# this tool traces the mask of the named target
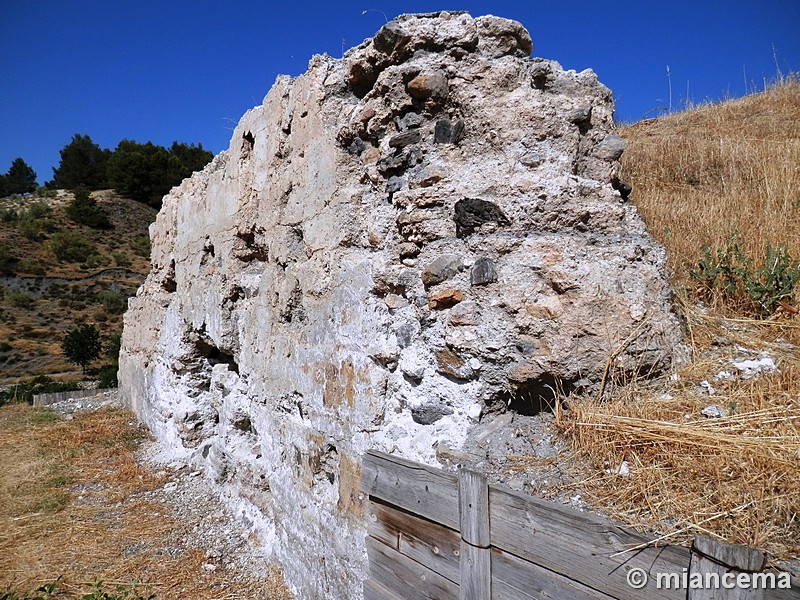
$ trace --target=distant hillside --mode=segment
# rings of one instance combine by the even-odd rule
[[[107,344],[122,328],[121,316],[127,305],[127,297],[133,295],[149,269],[149,247],[148,226],[155,218],[156,210],[139,202],[123,198],[110,191],[93,192],[92,197],[108,215],[113,229],[98,230],[77,224],[67,217],[66,208],[73,197],[71,193],[60,191],[42,196],[0,198],[0,384],[39,374],[75,372],[77,367],[65,360],[61,354],[60,343],[64,333],[79,323],[95,323],[102,332]]]
[[[671,267],[678,285],[693,285],[687,276],[700,257],[703,243],[717,248],[725,246],[731,232],[739,233],[742,251],[750,257],[764,257],[765,244],[784,244],[793,258],[800,256],[800,96],[800,82],[793,81],[750,96],[713,105],[703,105],[687,111],[639,122],[623,129],[621,133],[629,144],[622,158],[623,176],[633,187],[632,197],[653,234],[669,249]]]

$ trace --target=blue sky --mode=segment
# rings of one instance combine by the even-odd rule
[[[246,110],[261,102],[278,74],[298,75],[304,71],[311,55],[325,53],[337,57],[378,30],[385,20],[401,13],[467,9],[472,15],[493,14],[518,20],[532,33],[534,55],[556,60],[568,69],[592,68],[614,93],[618,118],[628,121],[655,115],[669,104],[669,85],[671,81],[673,109],[682,106],[687,94],[695,102],[741,95],[781,72],[800,71],[800,0],[659,1],[606,1],[541,0],[484,2],[475,0],[404,1],[348,0],[337,2],[259,2],[252,0],[139,0],[131,3],[114,0],[0,0],[0,173],[7,171],[14,157],[21,157],[36,170],[40,184],[52,178],[52,168],[59,163],[59,151],[75,133],[88,134],[99,146],[113,148],[123,138],[169,145],[173,140],[198,143],[216,153],[227,147],[232,128]]]

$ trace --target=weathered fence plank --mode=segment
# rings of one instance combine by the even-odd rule
[[[459,506],[461,538],[473,546],[488,548],[490,544],[489,513],[489,486],[485,475],[462,469],[458,474]]]
[[[455,583],[459,583],[459,561],[461,538],[457,532],[387,505],[373,501],[370,507],[370,520],[368,532],[372,537],[382,541],[398,551],[449,579]]]
[[[762,572],[767,561],[764,553],[749,547],[731,544],[715,540],[707,536],[698,536],[693,542],[689,575],[696,574],[703,578],[704,585],[700,587],[689,587],[687,600],[713,600],[721,595],[722,585],[710,584],[708,575],[719,580],[727,574],[736,575],[743,573]],[[763,600],[765,590],[757,588],[733,587],[725,590],[725,600]]]
[[[394,505],[455,530],[459,529],[459,515],[457,479],[455,475],[417,463],[371,450],[364,457],[362,466],[361,485],[362,491]]]
[[[375,579],[369,578],[364,583],[363,590],[364,600],[402,600],[404,599],[391,592],[384,587],[377,581]]]
[[[390,592],[406,600],[458,600],[458,585],[411,559],[385,545],[371,537],[366,537],[366,543],[370,566],[371,577],[377,580]]]
[[[612,597],[572,580],[495,548],[491,555],[491,573],[492,579],[491,600],[497,600],[613,600]]]
[[[605,593],[621,600],[637,600],[644,597],[655,600],[685,600],[685,590],[657,589],[652,577],[642,590],[631,589],[626,580],[627,572],[634,568],[640,568],[647,572],[681,572],[689,563],[689,550],[670,546],[661,548],[648,547],[623,554],[614,554],[647,542],[644,537],[625,530],[602,518],[494,486],[490,486],[489,497],[492,546],[496,547],[574,580],[584,582]]]
[[[460,600],[484,600],[491,597],[491,562],[488,483],[485,475],[462,469],[458,474],[459,517],[461,538],[460,569]]]
[[[792,589],[720,589],[714,586],[693,587],[686,582],[694,574],[715,574],[760,572],[764,567],[764,554],[750,548],[719,543],[709,538],[697,537],[692,552],[680,546],[650,547],[646,537],[620,527],[604,518],[507,490],[501,486],[488,486],[484,475],[461,470],[458,476],[414,462],[371,451],[365,456],[362,471],[362,491],[370,495],[370,519],[367,543],[371,576],[363,586],[366,600],[428,600],[432,599],[509,600],[575,599],[580,600],[708,600],[800,600],[800,582],[793,578]],[[648,576],[643,588],[632,588],[627,578],[636,568]],[[665,575],[672,579],[665,586]]]
[[[462,539],[460,559],[460,575],[459,600],[485,600],[491,598],[491,550],[487,548],[480,548],[470,545]]]

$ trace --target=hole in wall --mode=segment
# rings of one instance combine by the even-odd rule
[[[228,370],[239,373],[239,367],[233,355],[225,352],[205,340],[197,339],[194,344],[198,354],[206,358],[210,366],[221,363],[228,365]]]
[[[576,387],[574,382],[562,379],[549,373],[545,373],[537,378],[520,384],[511,390],[504,390],[496,394],[487,404],[490,408],[496,408],[504,411],[508,410],[524,416],[534,416],[544,412],[554,412],[556,396],[566,396],[575,391]]]
[[[243,136],[243,144],[242,148],[243,152],[247,152],[251,151],[254,145],[255,139],[254,135],[250,131],[246,131]]]
[[[257,433],[255,428],[252,423],[250,416],[245,414],[237,414],[232,423],[233,427],[238,430],[244,433],[249,434],[256,435]]]
[[[172,293],[177,290],[177,285],[175,277],[175,260],[173,259],[170,263],[165,277],[161,284],[162,288],[167,292]]]

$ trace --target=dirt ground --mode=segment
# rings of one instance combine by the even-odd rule
[[[105,589],[135,584],[134,593],[159,598],[196,600],[258,598],[277,600],[292,599],[278,570],[259,554],[244,532],[236,529],[235,520],[213,495],[202,475],[184,464],[155,465],[144,458],[151,442],[131,414],[117,407],[113,398],[103,397],[94,401],[81,400],[80,406],[61,412],[15,404],[0,408],[0,532],[0,593],[8,588],[22,595],[61,577],[58,597],[80,597],[92,580],[102,581]]]

